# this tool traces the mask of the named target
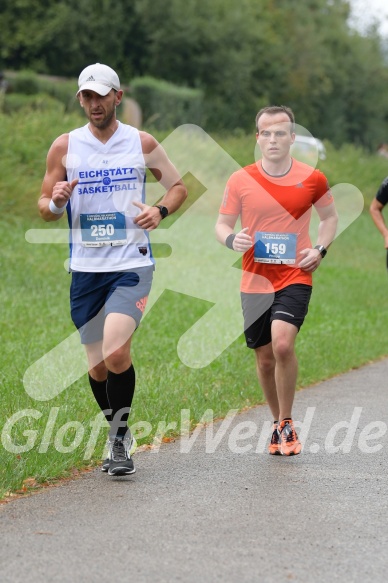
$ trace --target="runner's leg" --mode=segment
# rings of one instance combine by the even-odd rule
[[[295,340],[298,332],[298,328],[292,324],[281,320],[274,320],[272,323],[272,350],[276,361],[275,372],[275,378],[277,394],[279,405],[279,420],[287,418],[292,418],[292,407],[295,394],[298,366],[295,350]]]
[[[123,436],[127,433],[127,422],[135,390],[135,373],[131,358],[130,350],[132,335],[136,328],[136,322],[132,317],[125,314],[117,313],[110,313],[106,316],[104,328],[104,337],[102,347],[105,365],[107,369],[107,395],[112,413],[112,423],[111,434]]]
[[[274,420],[279,420],[279,404],[275,379],[275,367],[276,363],[272,348],[272,342],[263,346],[261,346],[255,349],[256,365],[256,369],[259,381],[264,393],[264,395],[269,406]]]

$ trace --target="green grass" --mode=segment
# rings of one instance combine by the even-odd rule
[[[95,464],[101,458],[106,435],[105,429],[100,430],[96,447],[85,457],[91,426],[99,411],[93,400],[85,375],[61,394],[48,402],[35,401],[26,392],[22,379],[29,366],[74,332],[69,313],[69,293],[70,277],[63,268],[67,253],[67,245],[33,245],[25,241],[25,232],[31,228],[55,228],[59,225],[46,225],[36,218],[36,207],[47,148],[56,135],[72,126],[73,117],[43,120],[38,117],[0,124],[0,144],[2,139],[0,206],[0,265],[2,274],[0,324],[1,352],[0,387],[3,400],[0,415],[1,446],[0,496],[68,475],[73,469]],[[309,314],[297,342],[299,365],[298,387],[304,387],[386,355],[386,331],[388,326],[387,281],[383,243],[368,214],[364,212],[334,243],[317,274]],[[184,294],[165,290],[136,333],[133,343],[133,356],[138,380],[131,423],[147,422],[151,431],[140,443],[151,443],[161,423],[176,423],[175,434],[180,432],[181,409],[189,409],[191,426],[197,424],[207,409],[211,409],[215,417],[222,417],[231,409],[242,409],[263,402],[263,396],[256,379],[252,352],[246,349],[242,335],[211,364],[201,369],[192,369],[182,364],[176,352],[180,336],[211,307],[211,303]],[[336,182],[352,182],[371,197],[384,175],[382,169],[385,162],[378,158],[361,154],[372,164],[373,174],[366,170],[367,179],[357,166],[355,150],[343,148],[343,177],[335,152],[330,152],[326,164]],[[222,141],[223,146],[243,164],[250,162],[251,138],[231,137]],[[22,417],[9,433],[6,429],[6,422],[19,411],[29,412],[37,417]],[[32,447],[25,452],[9,451],[11,443],[23,446],[30,438]],[[196,180],[190,177],[191,196],[195,198]],[[78,447],[70,447],[75,437],[82,438]],[[346,159],[351,160],[352,168],[346,166]],[[52,433],[47,425],[52,420]],[[189,235],[196,240],[194,232]]]

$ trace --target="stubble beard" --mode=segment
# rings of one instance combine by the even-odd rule
[[[107,112],[106,116],[100,121],[95,121],[92,117],[92,115],[89,115],[89,122],[96,128],[102,130],[106,129],[110,124],[114,116],[115,112],[115,108],[114,107],[111,111]]]

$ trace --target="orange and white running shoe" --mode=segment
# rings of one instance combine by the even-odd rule
[[[295,431],[292,419],[285,419],[279,423],[278,430],[279,434],[280,446],[280,451],[281,455],[289,456],[293,455],[297,455],[301,452],[302,446]]]
[[[269,454],[272,455],[281,455],[280,446],[280,437],[278,429],[278,422],[274,422],[273,426],[273,430],[270,443],[268,447]]]

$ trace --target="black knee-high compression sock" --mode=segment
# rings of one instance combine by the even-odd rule
[[[112,411],[111,436],[125,436],[128,428],[127,423],[135,389],[135,371],[132,364],[129,369],[123,372],[118,374],[108,371],[107,388],[107,395],[110,407]]]
[[[100,408],[103,412],[108,422],[110,423],[112,418],[111,415],[111,408],[108,400],[107,393],[107,380],[103,381],[98,381],[92,378],[89,373],[89,381],[94,397]]]

